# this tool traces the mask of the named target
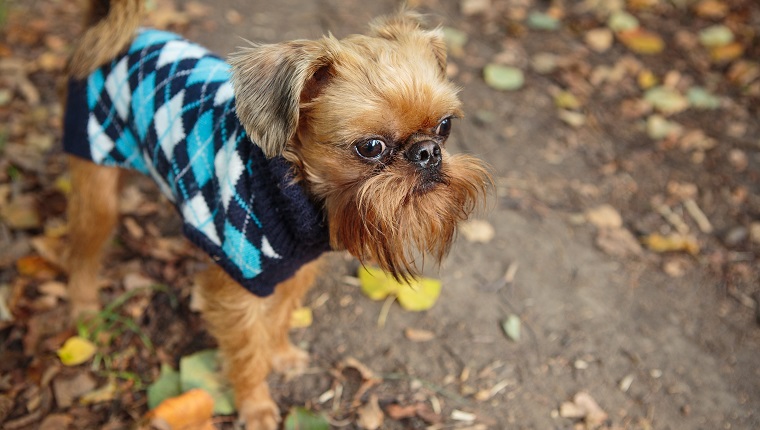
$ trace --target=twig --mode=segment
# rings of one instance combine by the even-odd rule
[[[702,232],[707,234],[713,232],[713,227],[707,217],[697,204],[693,199],[686,199],[683,203],[685,208],[687,211],[697,224],[699,228]]]

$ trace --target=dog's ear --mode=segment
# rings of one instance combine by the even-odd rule
[[[324,84],[324,70],[329,69],[330,61],[325,39],[316,41],[304,40],[266,45],[256,45],[242,49],[231,56],[230,60],[237,115],[253,141],[260,146],[266,157],[270,158],[281,154],[297,129],[299,118],[299,109],[304,97],[312,98],[319,91],[316,87]]]
[[[442,30],[440,27],[430,30],[424,29],[424,17],[420,14],[413,11],[403,9],[394,15],[379,18],[372,22],[370,26],[373,35],[390,40],[402,41],[418,41],[428,46],[435,57],[443,77],[446,77],[447,57],[447,49]]]

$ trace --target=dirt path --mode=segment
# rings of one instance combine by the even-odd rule
[[[488,210],[478,217],[492,225],[496,235],[485,244],[460,238],[440,272],[430,271],[444,282],[443,294],[433,310],[413,314],[392,306],[383,329],[376,326],[384,304],[370,301],[343,280],[356,269],[356,263],[336,254],[333,274],[309,296],[315,319],[310,328],[293,332],[295,340],[310,351],[314,366],[311,373],[292,380],[272,379],[273,394],[282,406],[303,405],[330,412],[334,401],[319,398],[336,384],[336,364],[351,356],[385,379],[371,391],[382,407],[420,403],[445,423],[441,428],[566,429],[594,427],[594,418],[581,411],[576,419],[561,405],[586,392],[608,416],[596,423],[605,428],[648,429],[760,429],[760,332],[755,313],[760,290],[760,244],[750,237],[749,229],[760,220],[760,125],[757,93],[742,92],[721,81],[728,67],[708,67],[704,74],[685,53],[636,56],[618,43],[600,55],[588,49],[582,38],[586,31],[604,22],[568,3],[562,29],[538,32],[509,17],[520,11],[546,10],[549,2],[494,0],[486,12],[462,15],[461,2],[418,0],[421,10],[438,14],[444,26],[458,29],[470,36],[462,52],[452,55],[454,79],[461,87],[467,117],[457,122],[450,149],[474,153],[491,163],[498,182]],[[330,30],[338,37],[363,30],[371,17],[394,10],[394,2],[215,0],[210,15],[185,27],[185,34],[224,55],[243,43],[239,38],[265,42],[316,37]],[[724,97],[718,111],[690,111],[675,116],[687,129],[700,129],[719,142],[719,147],[702,152],[678,147],[680,140],[659,142],[647,136],[645,115],[626,116],[640,96],[635,68],[652,70],[661,80],[674,70],[685,80],[711,86]],[[654,233],[670,233],[675,228],[657,211],[657,201],[675,210],[700,243],[700,252],[659,254],[638,245],[640,239]],[[644,23],[663,32],[672,50],[679,31],[695,34],[701,22],[690,20],[691,9],[659,5],[659,9],[638,14]],[[187,312],[179,325],[165,331],[184,330],[184,340],[164,345],[164,353],[175,358],[211,344],[196,316]],[[526,72],[525,86],[514,92],[493,91],[482,79],[482,67],[494,61],[516,66]],[[559,119],[554,95],[566,88],[581,98],[586,123],[575,129]],[[696,186],[695,201],[713,224],[714,232],[701,232],[672,189],[674,183]],[[582,215],[603,204],[611,205],[623,223],[607,231]],[[619,82],[594,84],[593,71],[606,64],[612,69],[622,61],[627,74]],[[760,7],[751,1],[726,1],[745,15],[747,25],[760,25]],[[395,420],[387,417],[383,429],[427,428],[420,416]],[[511,314],[521,321],[521,340],[509,341],[500,325]],[[535,59],[538,53],[554,54],[555,70],[538,73]],[[404,335],[408,328],[434,333],[431,341],[415,342]],[[747,43],[745,58],[760,55],[758,33]],[[142,406],[126,405],[112,416],[145,412]],[[356,376],[343,372],[347,400]],[[356,428],[355,415],[340,415],[347,427]],[[633,244],[613,234],[623,229],[635,238]],[[5,351],[13,351],[11,331],[6,328]],[[474,415],[474,422],[461,421],[458,410]],[[736,154],[744,155],[745,167],[737,168]],[[108,415],[103,408],[91,407],[101,418]],[[156,319],[145,331],[158,330]],[[159,263],[143,263],[149,270]]]

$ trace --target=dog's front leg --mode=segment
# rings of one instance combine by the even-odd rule
[[[228,379],[233,388],[240,417],[246,424],[248,429],[276,429],[280,420],[280,413],[270,394],[266,379],[271,369],[282,371],[293,368],[302,368],[308,359],[306,353],[291,345],[287,337],[291,313],[300,303],[302,297],[313,281],[318,263],[310,263],[303,267],[290,279],[278,285],[273,295],[266,298],[258,297],[245,290],[217,266],[211,267],[199,275],[198,280],[203,300],[203,314],[213,336],[217,339]]]
[[[72,191],[68,208],[68,222],[69,246],[67,262],[69,274],[68,291],[72,317],[76,318],[89,313],[93,313],[99,309],[98,290],[98,275],[101,263],[101,255],[105,244],[112,234],[118,220],[118,194],[120,171],[113,167],[100,166],[70,155],[69,162],[71,175]]]

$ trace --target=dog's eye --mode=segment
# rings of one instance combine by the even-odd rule
[[[436,134],[442,137],[447,137],[450,133],[452,124],[451,119],[452,118],[445,118],[438,124],[435,130]]]
[[[366,159],[376,159],[380,156],[385,152],[386,146],[385,142],[379,139],[370,139],[359,143],[355,146],[357,154]]]

